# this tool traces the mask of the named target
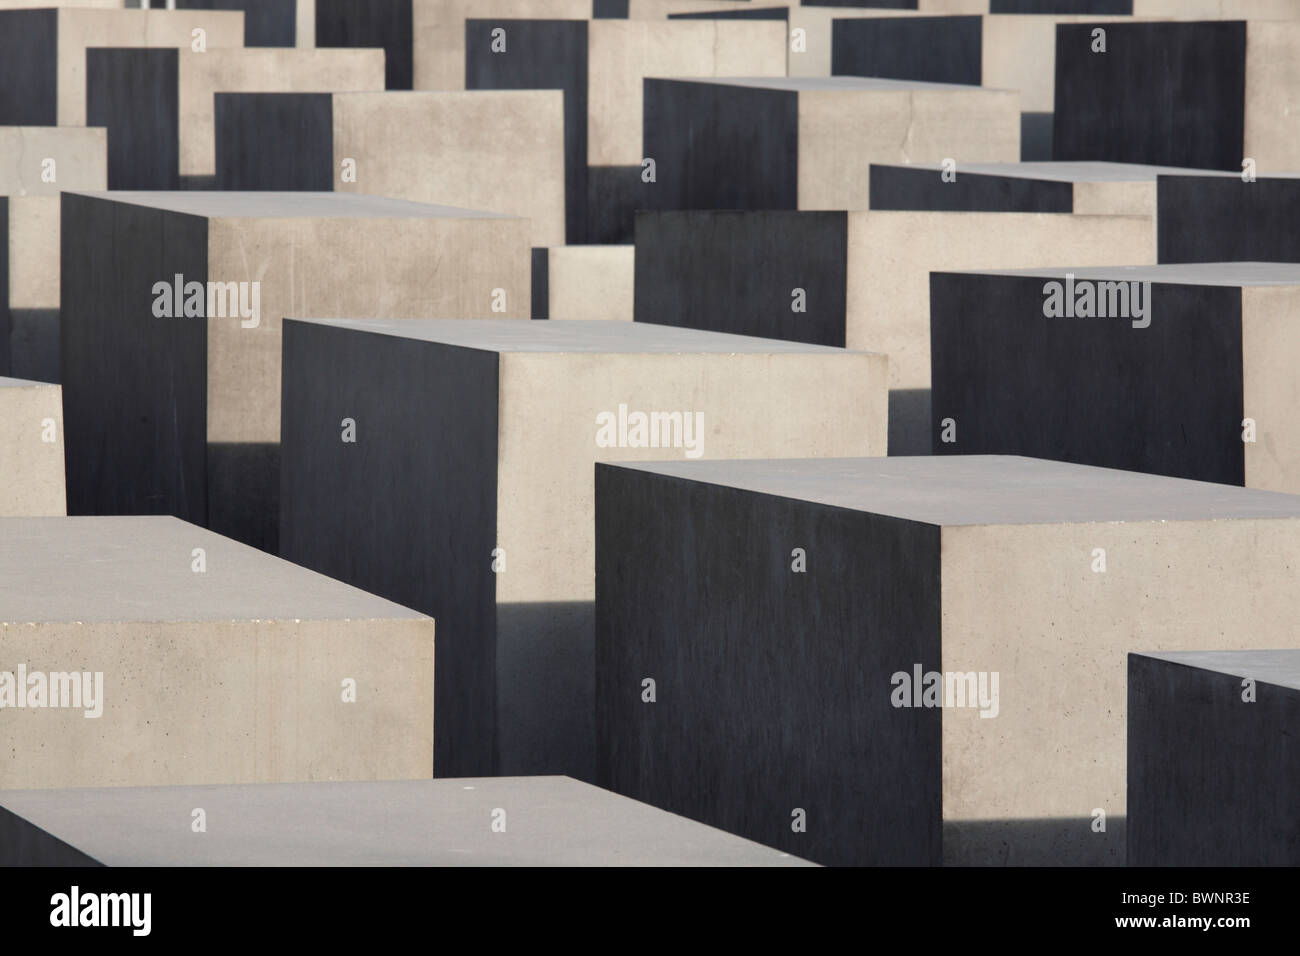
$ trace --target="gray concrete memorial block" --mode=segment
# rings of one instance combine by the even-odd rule
[[[656,160],[657,181],[645,191],[649,208],[668,210],[693,209],[868,209],[869,167],[872,162],[940,162],[946,157],[962,157],[967,161],[1013,162],[1019,159],[1019,95],[1014,91],[914,81],[843,76],[822,78],[792,77],[767,78],[645,79],[644,154]]]
[[[1300,440],[1293,422],[1300,395],[1295,369],[1300,353],[1300,265],[1285,263],[1207,263],[1137,267],[1014,270],[983,273],[933,273],[931,278],[932,450],[938,454],[1018,454],[1294,493],[1300,492]]]
[[[1138,866],[1300,866],[1300,815],[1295,796],[1300,787],[1300,757],[1295,742],[1300,730],[1300,650],[1133,652],[1128,659],[1128,864]]]
[[[72,514],[170,513],[274,552],[278,527],[281,321],[287,315],[340,312],[374,317],[429,313],[473,318],[530,316],[529,221],[516,217],[353,194],[301,192],[107,192],[63,195],[62,354],[68,457],[69,509]]]
[[[195,30],[200,30],[207,48],[239,47],[243,44],[244,14],[240,11],[98,9],[87,7],[0,10],[0,125],[85,126],[88,91],[86,60],[88,47],[189,48],[196,42]]]
[[[596,704],[599,785],[823,864],[1123,864],[1125,857],[1125,654],[1138,648],[1300,646],[1292,624],[1300,607],[1294,572],[1300,557],[1300,497],[1029,459],[978,457],[824,460],[601,463],[596,474]]]
[[[637,217],[634,311],[637,320],[884,352],[890,357],[890,448],[892,454],[924,454],[930,450],[930,272],[960,261],[969,265],[1055,264],[1065,257],[1098,265],[1115,261],[1154,262],[1155,235],[1151,217],[1022,213],[862,211],[858,212],[778,211],[640,212]]]
[[[116,517],[4,517],[0,527],[0,789],[424,778],[432,774],[434,620],[169,516]]]
[[[433,615],[439,620],[437,775],[561,772],[590,779],[594,772],[592,605],[594,597],[592,471],[595,461],[683,457],[879,454],[885,450],[885,356],[621,321],[476,322],[410,319],[401,321],[291,320],[285,324],[280,551],[286,558]]]

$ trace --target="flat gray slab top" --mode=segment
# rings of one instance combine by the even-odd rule
[[[328,620],[413,619],[424,615],[175,518],[164,516],[110,517],[0,517],[0,623],[140,621]],[[206,571],[194,572],[193,549],[203,548]]]
[[[1300,496],[1015,456],[927,456],[838,459],[742,460],[625,463],[598,466],[642,471],[941,526],[1145,521],[1191,521],[1231,518],[1300,518]]]
[[[502,777],[380,782],[16,791],[0,792],[0,806],[104,864],[139,866],[387,866],[472,865],[477,866],[594,865],[619,866],[812,865],[787,854],[566,777]],[[207,832],[191,832],[192,810],[205,810]],[[493,832],[493,814],[503,809],[505,832]]]
[[[34,387],[43,388],[60,388],[55,384],[0,376],[0,388],[30,388]]]
[[[287,320],[495,352],[671,354],[711,353],[732,354],[845,354],[854,350],[639,322],[603,320],[427,319],[372,320],[364,319],[293,319]]]
[[[958,177],[963,173],[1004,177],[1066,182],[1154,182],[1159,175],[1207,176],[1240,178],[1240,174],[1231,172],[1164,166],[1096,161],[1047,161],[1008,163],[962,163],[959,159],[956,170]],[[887,166],[893,168],[916,168],[940,173],[944,170],[940,163],[889,164],[873,163],[872,166]],[[1300,174],[1288,173],[1269,173],[1270,177],[1293,178]]]
[[[1029,269],[987,269],[954,271],[956,274],[1034,277],[1063,280],[1067,272],[1073,274],[1076,279],[1099,280],[1146,281],[1155,283],[1217,286],[1285,286],[1300,285],[1300,263],[1270,262],[1218,262],[1130,266],[1033,268]]]
[[[205,218],[358,218],[389,219],[430,218],[515,219],[520,217],[492,212],[421,203],[361,194],[333,192],[215,191],[72,191],[76,195],[153,208]]]
[[[1157,659],[1200,669],[1214,671],[1240,678],[1252,678],[1260,682],[1300,691],[1300,650],[1290,649],[1275,650],[1214,651],[1156,652],[1143,652],[1140,656]]]
[[[909,91],[1002,92],[1006,91],[984,86],[857,76],[831,76],[827,77],[655,77],[677,82],[746,87],[795,92],[905,92]]]

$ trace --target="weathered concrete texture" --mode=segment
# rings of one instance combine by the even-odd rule
[[[1294,369],[1300,357],[1300,264],[1224,263],[1123,268],[1039,269],[990,274],[933,274],[931,281],[933,411],[929,428],[936,454],[1018,454],[1294,493],[1300,492],[1300,442],[1291,421],[1300,396]],[[1045,317],[1050,281],[1067,300],[1066,271],[1073,272],[1073,301],[1092,300],[1094,317]],[[944,419],[955,420],[955,442],[943,442]],[[1140,283],[1150,282],[1149,300]],[[1253,435],[1242,423],[1253,420]]]
[[[1092,53],[1090,26],[1058,26],[1054,157],[1058,159],[1098,159],[1241,171],[1244,158],[1253,158],[1260,172],[1292,169],[1300,152],[1300,118],[1287,108],[1300,77],[1300,21],[1246,21],[1115,24],[1107,28],[1107,53]]]
[[[190,48],[195,41],[193,30],[201,29],[207,49],[242,46],[245,15],[238,11],[186,11],[66,8],[0,11],[0,125],[40,125],[85,126],[88,85],[86,65],[88,47],[119,47]]]
[[[720,10],[712,7],[704,11],[672,13],[668,14],[668,19],[739,19],[772,20],[787,21],[789,16],[789,7],[755,7],[737,10],[734,6],[728,9]]]
[[[62,400],[59,385],[0,377],[0,517],[64,515],[66,510]]]
[[[894,454],[926,454],[930,447],[930,270],[995,267],[1009,263],[1050,265],[1067,258],[1096,265],[1117,261],[1144,263],[1154,262],[1154,229],[1149,217],[1011,213],[915,212],[696,212],[640,213],[637,222],[635,319],[641,321],[758,335],[882,352],[890,356],[890,448]]]
[[[315,31],[316,45],[321,48],[346,47],[383,49],[385,58],[385,88],[391,90],[408,90],[413,88],[412,24],[413,0],[316,0],[315,17]]]
[[[513,20],[471,19],[465,22],[466,86],[475,89],[561,88],[565,93],[565,129],[569,243],[627,241],[633,206],[594,236],[587,233],[587,167],[640,167],[648,154],[642,147],[643,79],[652,76],[785,75],[785,24],[773,21]],[[625,188],[609,187],[597,191],[596,200],[627,194],[630,203],[662,190],[637,190],[635,180]],[[663,160],[653,156],[662,168],[657,174],[661,182]]]
[[[869,165],[873,162],[941,162],[945,157],[962,156],[974,161],[1011,162],[1019,159],[1019,108],[1017,92],[975,87],[856,77],[821,78],[682,80],[645,80],[644,152],[657,162],[657,182],[649,195],[656,209],[865,209],[868,205]],[[857,119],[850,125],[843,121],[851,113]]]
[[[7,242],[8,294],[0,300],[0,313],[5,302],[14,313],[10,342],[0,344],[0,372],[30,379],[37,370],[56,376],[35,375],[42,380],[57,381],[59,283],[60,267],[59,190],[106,189],[107,138],[105,129],[78,127],[0,127],[0,197],[8,196],[8,227],[0,232]],[[8,346],[10,365],[2,358]]]
[[[1294,797],[1300,785],[1300,761],[1294,744],[1300,725],[1300,650],[1252,650],[1129,654],[1128,679],[1128,864],[1135,866],[1300,866],[1300,817]]]
[[[64,193],[62,362],[69,433],[69,500],[71,514],[170,513],[269,550],[275,551],[281,321],[285,315],[340,312],[372,316],[439,314],[473,318],[530,316],[528,221],[490,213],[339,193],[143,193]],[[200,284],[176,296],[175,282]]]
[[[537,777],[263,785],[6,792],[0,795],[0,865],[233,866],[799,866],[805,861],[564,777]],[[203,808],[211,829],[196,837],[189,826],[194,808]]]
[[[946,179],[942,163],[898,165],[871,164],[870,208],[885,210],[1066,212],[1086,214],[1155,216],[1157,205],[1157,182],[1160,177],[1175,177],[1200,183],[1208,176],[1218,180],[1241,180],[1230,173],[1125,163],[1044,161],[1012,163],[957,163]]]
[[[0,596],[0,671],[27,670],[26,707],[7,712],[0,728],[0,789],[418,778],[431,776],[434,620],[169,517],[59,518],[0,518],[0,578],[12,584]],[[53,682],[43,708],[35,704],[36,673],[91,674],[92,701],[60,696],[56,709]],[[352,686],[356,701],[344,703]]]
[[[224,189],[330,189],[489,210],[527,217],[532,225],[531,242],[533,246],[563,245],[565,188],[563,94],[557,90],[514,90],[312,94],[216,94],[218,183]],[[526,145],[528,162],[521,162],[521,145]],[[276,150],[264,148],[272,140]]]
[[[599,319],[633,321],[635,251],[632,246],[567,246],[548,249],[548,316],[557,319]]]
[[[467,53],[467,21],[473,17],[508,21],[496,25],[508,29],[521,20],[586,20],[594,15],[594,0],[413,0],[414,88],[426,90],[452,90],[473,88]],[[555,55],[562,63],[564,50],[555,50]]]
[[[593,462],[677,456],[732,457],[883,453],[885,438],[885,356],[617,321],[479,322],[448,320],[368,321],[288,321],[284,357],[281,544],[284,557],[433,614],[439,619],[437,775],[564,772],[590,779],[594,772],[592,602],[594,598],[592,472]],[[653,437],[635,430],[638,411],[662,425]],[[339,421],[355,419],[356,443],[341,442]],[[620,413],[635,427],[617,430]]]
[[[566,216],[565,241],[572,243],[585,242],[587,235],[587,112],[588,106],[587,67],[588,23],[578,20],[510,21],[505,39],[507,54],[491,53],[492,30],[503,29],[502,21],[472,20],[465,22],[463,43],[468,52],[464,74],[464,86],[470,90],[560,89],[563,95],[563,113]],[[515,55],[507,55],[512,41]]]
[[[217,91],[304,92],[342,90],[381,91],[385,82],[382,50],[307,50],[268,48],[196,51],[182,50],[93,50],[88,53],[89,120],[110,130],[109,188],[175,188],[181,177],[211,177],[216,175],[216,138],[214,132],[214,95]],[[259,153],[272,153],[273,134],[255,144]]]
[[[1300,646],[1291,624],[1300,608],[1293,571],[1300,556],[1300,497],[1019,458],[930,458],[671,462],[596,466],[596,563],[598,782],[632,797],[826,864],[1123,864],[1125,801],[1125,653],[1136,648]],[[946,677],[937,701],[916,700],[909,685],[916,670],[955,674],[950,701]],[[1094,809],[1107,812],[1107,832],[1092,832]],[[1096,574],[1097,548],[1106,550],[1107,570]]]
[[[1160,175],[1157,186],[1158,261],[1168,263],[1243,261],[1300,262],[1300,236],[1294,226],[1300,216],[1300,176],[1267,176],[1246,183],[1239,175],[1225,174],[1216,177]]]

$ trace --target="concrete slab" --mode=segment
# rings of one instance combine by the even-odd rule
[[[1018,454],[1294,493],[1300,492],[1300,445],[1291,421],[1300,394],[1293,370],[1300,357],[1300,263],[1220,263],[1101,268],[1017,270],[982,273],[936,273],[931,276],[932,446],[936,454]],[[1051,296],[1072,300],[1075,315],[1091,300],[1091,316],[1047,316]],[[942,441],[945,419],[952,419],[951,442]]]
[[[1013,162],[1020,158],[1018,93],[1011,91],[862,77],[795,77],[779,79],[645,80],[644,149],[657,163],[657,181],[645,193],[655,209],[868,209],[870,163],[936,161],[959,156],[972,161]],[[851,125],[843,122],[846,115],[857,117]]]
[[[564,772],[589,779],[594,771],[592,616],[594,584],[591,474],[593,462],[678,456],[716,458],[779,454],[819,456],[883,452],[885,436],[885,356],[619,321],[521,322],[294,320],[285,322],[281,552],[286,558],[413,606],[435,609],[439,623],[437,774]],[[355,423],[355,442],[345,441],[344,418]]]
[[[1013,163],[957,163],[948,171],[939,163],[871,164],[869,208],[883,210],[1067,212],[1094,215],[1156,215],[1158,182],[1161,176],[1200,184],[1208,180],[1241,180],[1232,173],[1126,163],[1045,161]]]
[[[66,515],[63,422],[61,392],[59,385],[0,377],[0,517]]]
[[[382,50],[310,50],[261,48],[216,50],[92,50],[88,55],[89,121],[110,130],[109,184],[112,189],[173,189],[184,183],[210,184],[216,175],[216,138],[214,130],[214,95],[219,91],[297,92],[336,91],[376,91],[384,89],[384,67]],[[265,138],[242,146],[260,153],[273,152]]]
[[[107,134],[101,127],[0,127],[0,197],[7,197],[8,229],[3,234],[7,242],[9,328],[4,332],[10,340],[0,345],[0,374],[51,382],[59,382],[58,318],[60,273],[60,239],[59,192],[65,189],[106,189]]]
[[[368,317],[436,313],[467,318],[530,316],[528,220],[490,213],[351,194],[299,192],[112,192],[63,194],[63,363],[68,426],[69,508],[72,514],[170,513],[275,552],[277,516],[281,321],[287,315],[343,311]]]
[[[1300,120],[1287,108],[1300,76],[1300,20],[1251,20],[1162,23],[1117,23],[1107,29],[1107,53],[1092,53],[1091,26],[1058,25],[1055,94],[1054,159],[1085,159],[1177,165],[1241,172],[1244,160],[1252,158],[1259,173],[1294,169],[1300,154]],[[1197,63],[1195,71],[1181,69],[1187,63]]]
[[[573,246],[553,247],[548,250],[548,315],[557,319],[603,319],[633,321],[635,250],[633,246],[619,246]]]
[[[930,271],[945,269],[1058,263],[1064,258],[1099,265],[1115,261],[1154,262],[1154,227],[1149,217],[1011,213],[722,211],[718,212],[641,212],[637,219],[635,320],[877,351],[890,355],[890,448],[895,455],[930,453]]]
[[[598,783],[640,800],[825,864],[1122,865],[1125,859],[1125,654],[1137,648],[1299,646],[1290,624],[1300,606],[1293,574],[1300,555],[1300,497],[1028,459],[988,457],[603,463],[596,467],[596,670]]]
[[[9,792],[0,794],[0,865],[208,866],[802,866],[804,861],[565,777],[536,777],[233,786],[133,788]],[[198,836],[191,831],[195,808],[204,809],[208,830]]]
[[[466,86],[472,89],[560,88],[565,92],[567,243],[630,243],[633,210],[644,207],[663,186],[664,160],[657,157],[656,182],[643,181],[643,160],[652,154],[642,144],[643,80],[652,76],[714,76],[737,75],[784,76],[786,69],[785,27],[778,21],[701,20],[647,21],[600,19],[589,22],[570,20],[502,20],[475,18],[465,22]],[[495,41],[506,49],[493,51],[494,30],[506,31]]]
[[[190,48],[201,41],[207,49],[237,47],[243,44],[244,22],[242,11],[185,11],[102,9],[69,7],[0,11],[0,125],[87,126],[87,47]]]
[[[1128,864],[1148,866],[1294,866],[1300,863],[1300,820],[1293,797],[1300,782],[1300,765],[1293,745],[1300,722],[1300,650],[1246,650],[1242,651],[1192,651],[1130,654],[1128,676]]]
[[[414,778],[431,775],[433,712],[432,690],[434,622],[429,618],[171,517],[0,518],[0,648],[0,698],[7,710],[1,731],[0,789]]]
[[[218,186],[227,189],[331,189],[522,215],[532,222],[531,244],[536,247],[564,244],[565,191],[563,94],[557,90],[507,90],[313,94],[271,93],[217,94]],[[265,150],[261,144],[274,140],[277,149]],[[521,162],[521,145],[527,145],[527,162]]]

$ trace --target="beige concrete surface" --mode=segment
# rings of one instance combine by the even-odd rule
[[[53,516],[66,514],[66,498],[62,401],[61,386],[0,377],[0,517],[19,516]]]
[[[588,164],[593,165],[640,165],[643,158],[642,146],[643,80],[647,77],[717,77],[738,76],[783,77],[787,73],[785,24],[779,21],[710,20],[656,21],[592,20],[588,35]]]
[[[563,94],[560,90],[485,90],[428,92],[340,93],[333,97],[335,189],[517,215],[531,220],[531,246],[563,245],[565,233],[565,204]],[[355,182],[342,181],[342,159],[355,159]]]
[[[1211,510],[1199,520],[1145,521],[945,527],[942,533],[942,618],[943,670],[999,672],[1000,704],[996,719],[982,719],[975,709],[948,708],[943,715],[943,797],[946,863],[1025,863],[1027,833],[1036,825],[1057,832],[1053,853],[1059,865],[1123,864],[1126,750],[1126,664],[1129,651],[1300,647],[1292,624],[1300,613],[1300,591],[1294,583],[1300,561],[1300,518],[1218,520]],[[1096,548],[1106,549],[1106,572],[1092,571]],[[1093,830],[1097,809],[1106,813],[1106,832]]]
[[[548,315],[554,319],[597,319],[633,321],[634,298],[635,247],[630,245],[604,246],[559,246],[548,249]]]
[[[0,672],[91,674],[80,686],[100,689],[94,706],[52,706],[5,709],[0,726],[0,789],[106,786],[428,778],[432,772],[434,620],[170,517],[75,518],[7,518],[0,521],[0,579],[12,584],[0,591]],[[344,702],[347,681],[355,682],[355,702]]]
[[[58,309],[59,303],[60,261],[60,230],[59,197],[60,190],[102,190],[107,188],[107,131],[102,128],[74,127],[26,127],[0,127],[0,195],[8,196],[9,214],[8,258],[9,266],[9,306],[16,309]]]
[[[214,49],[198,54],[187,49],[180,51],[178,67],[179,137],[179,171],[181,175],[212,176],[216,175],[216,153],[214,119],[214,93],[219,92],[319,92],[383,91],[385,80],[384,50],[378,49],[290,49],[261,47],[241,49]],[[262,148],[273,151],[275,143],[268,142]]]
[[[1086,216],[1071,214],[930,212],[849,212],[846,345],[853,348],[884,352],[890,356],[890,386],[897,389],[925,389],[930,385],[929,330],[929,272],[1004,267],[1024,268],[1053,265],[1065,261],[1082,265],[1147,264],[1155,263],[1155,234],[1151,219],[1139,216]]]
[[[206,49],[242,47],[244,36],[244,15],[242,11],[168,10],[108,10],[65,8],[58,13],[57,64],[57,120],[59,126],[84,126],[86,122],[86,79],[85,50],[90,47],[172,47],[190,50],[196,41],[194,31],[202,30]]]

